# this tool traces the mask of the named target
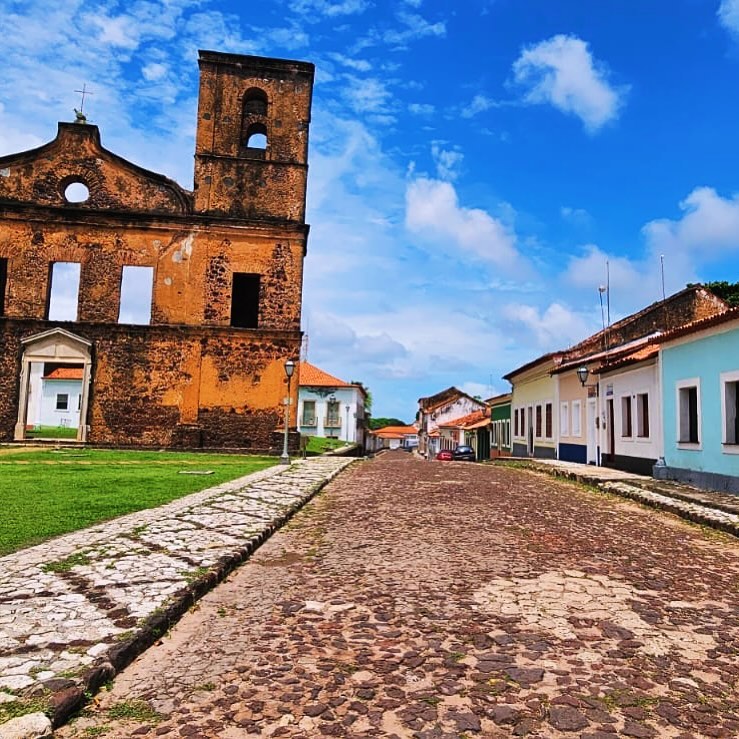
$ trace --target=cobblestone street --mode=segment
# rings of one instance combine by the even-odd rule
[[[418,461],[399,451],[350,467],[153,647],[124,671],[81,717],[57,732],[59,737],[196,737],[235,739],[260,736],[493,737],[730,737],[739,736],[739,546],[736,539],[571,483],[514,468]]]

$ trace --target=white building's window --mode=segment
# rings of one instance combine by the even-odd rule
[[[56,395],[56,410],[60,411],[64,411],[68,410],[69,400],[68,394],[64,393],[60,393]]]
[[[563,436],[569,436],[569,402],[561,402],[560,407],[560,417],[559,421],[560,427],[560,434]]]
[[[581,437],[581,401],[577,400],[572,402],[572,437]]]
[[[721,374],[721,387],[723,443],[727,445],[739,445],[739,371],[735,371]]]
[[[302,418],[301,425],[304,426],[312,427],[316,426],[316,422],[315,401],[304,400],[303,405]]]
[[[327,414],[326,421],[324,425],[331,428],[337,428],[341,426],[340,411],[340,403],[337,401],[329,401],[327,405]]]
[[[504,423],[504,431],[503,446],[507,448],[510,446],[510,420],[506,420]]]
[[[649,398],[648,393],[641,393],[636,395],[636,410],[637,436],[640,438],[648,438],[650,435],[649,410]]]
[[[546,439],[553,439],[553,405],[550,401],[545,404],[545,422],[544,431]]]
[[[542,438],[542,405],[536,405],[535,410],[535,437],[538,439]]]
[[[688,445],[695,447],[701,443],[700,385],[699,378],[681,381],[677,385],[677,437],[679,445]]]
[[[632,430],[632,407],[631,396],[623,396],[621,399],[621,437],[630,437],[633,435]]]

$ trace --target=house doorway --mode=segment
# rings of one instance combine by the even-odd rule
[[[586,427],[587,459],[587,464],[598,465],[597,452],[597,431],[596,427],[597,413],[596,398],[589,398],[587,402]]]
[[[614,402],[612,398],[607,400],[606,407],[606,425],[607,447],[608,463],[612,466],[614,462],[615,448],[615,429],[614,406]]]
[[[22,340],[23,352],[19,382],[19,394],[18,413],[14,436],[14,440],[46,439],[86,441],[88,432],[87,415],[91,369],[91,342],[62,329],[56,328]]]
[[[532,457],[534,456],[534,436],[533,413],[533,407],[529,406],[527,410],[527,456]]]

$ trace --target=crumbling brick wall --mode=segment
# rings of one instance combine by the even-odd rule
[[[308,133],[314,67],[304,63],[201,51],[201,80],[196,143],[195,192],[188,192],[172,180],[130,163],[103,148],[97,126],[61,123],[55,140],[37,149],[0,158],[0,258],[7,260],[7,279],[0,321],[0,441],[12,440],[22,392],[19,377],[23,354],[22,341],[58,325],[92,343],[92,382],[86,421],[92,443],[251,448],[264,450],[275,446],[274,432],[282,423],[286,359],[299,356],[303,269],[308,227],[304,224]],[[127,266],[152,268],[151,325],[135,326],[119,324],[122,270]],[[58,262],[80,263],[77,321],[61,323],[47,319],[52,265]],[[258,322],[247,328],[232,326],[232,291],[235,272],[259,276]],[[245,148],[244,133],[256,124],[268,136],[265,150]],[[89,197],[82,202],[71,202],[65,188],[74,182],[88,187]],[[265,104],[250,107],[245,103],[256,88]],[[296,406],[297,386],[295,382],[291,392]]]

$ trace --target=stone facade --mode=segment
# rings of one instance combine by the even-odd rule
[[[58,327],[90,344],[90,381],[86,390],[87,408],[77,438],[97,444],[275,449],[282,426],[286,359],[299,356],[303,266],[308,230],[305,220],[308,134],[314,67],[306,63],[201,51],[201,73],[193,193],[161,175],[143,169],[103,149],[96,125],[60,123],[57,139],[37,149],[0,158],[0,328],[0,441],[24,437],[24,352],[34,336]],[[153,273],[150,325],[131,326],[119,322],[123,267],[150,267]],[[62,261],[80,264],[76,321],[48,320],[53,265]],[[84,184],[90,195],[82,202],[73,202],[65,195],[70,184]],[[254,132],[261,135],[260,146],[251,145]],[[297,385],[295,381],[290,391],[296,408]],[[239,295],[241,277],[249,289]],[[235,306],[249,303],[241,316]]]

